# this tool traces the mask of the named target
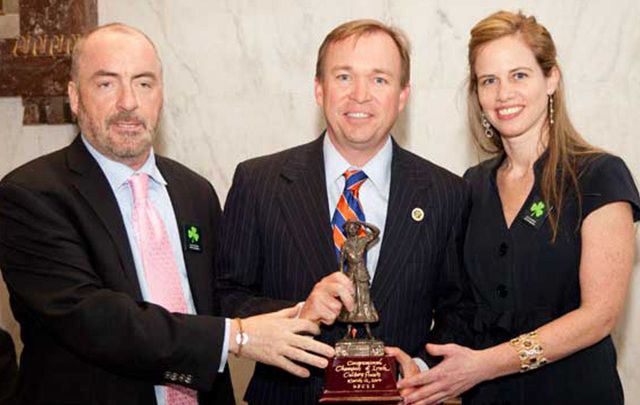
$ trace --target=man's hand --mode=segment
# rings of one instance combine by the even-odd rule
[[[307,298],[300,313],[300,318],[306,319],[314,322],[329,325],[333,324],[335,320],[339,315],[343,304],[349,312],[354,309],[354,288],[353,284],[347,276],[341,272],[335,272],[323,278],[317,283]]]
[[[248,341],[242,345],[241,356],[260,362],[281,368],[299,377],[309,377],[310,373],[307,369],[293,362],[303,363],[320,368],[325,368],[328,364],[327,358],[334,357],[334,349],[326,344],[314,340],[312,336],[302,336],[306,334],[318,335],[320,330],[317,324],[308,320],[294,318],[299,309],[295,306],[275,312],[256,316],[242,320],[243,331],[248,337]],[[236,323],[232,321],[230,340],[230,351],[237,354],[238,348],[235,338],[238,331]]]
[[[398,385],[402,392],[407,389],[413,390],[405,398],[404,394],[405,404],[427,405],[432,404],[438,404],[446,400],[457,396],[484,380],[488,379],[487,366],[491,364],[491,360],[482,358],[484,352],[472,350],[455,344],[438,345],[434,344],[427,344],[426,349],[432,356],[440,356],[444,358],[438,365],[430,369],[401,380]]]

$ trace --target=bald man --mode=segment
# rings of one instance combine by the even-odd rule
[[[96,28],[82,38],[74,50],[68,93],[81,133],[70,146],[17,168],[0,182],[0,265],[10,293],[13,312],[22,329],[23,348],[17,402],[27,404],[225,404],[234,402],[226,361],[229,352],[270,364],[302,377],[310,374],[300,363],[323,368],[334,350],[307,335],[320,333],[315,323],[296,318],[296,307],[269,314],[234,320],[216,317],[219,305],[215,294],[213,266],[220,207],[215,191],[207,180],[178,163],[155,154],[152,145],[163,104],[162,65],[154,44],[140,31],[119,23]]]

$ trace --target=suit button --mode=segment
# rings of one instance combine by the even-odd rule
[[[192,375],[186,375],[186,377],[184,381],[185,384],[190,384],[192,383],[192,379],[193,379]]]
[[[508,245],[504,242],[502,242],[499,246],[498,253],[500,257],[502,257],[506,255],[508,251]]]
[[[496,294],[497,292],[498,297],[502,298],[506,298],[508,295],[508,291],[507,287],[503,284],[499,284],[496,289]]]

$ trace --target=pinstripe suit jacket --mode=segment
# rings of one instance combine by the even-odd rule
[[[217,280],[224,313],[233,316],[245,316],[280,309],[306,299],[316,282],[338,269],[333,246],[325,180],[321,137],[310,143],[275,154],[243,162],[237,168],[224,211],[217,266]],[[401,148],[394,141],[389,206],[379,260],[371,290],[371,296],[382,319],[372,327],[373,334],[389,345],[397,346],[413,356],[423,354],[425,342],[449,340],[454,318],[450,310],[460,302],[462,296],[461,247],[469,200],[467,188],[462,179],[435,165]],[[313,370],[311,379],[301,379],[265,365],[258,364],[245,397],[251,404],[315,404],[321,392],[323,370]],[[345,326],[337,324],[324,328],[320,340],[332,344],[345,333]],[[412,220],[411,210],[416,207],[423,208],[426,217],[421,221]],[[436,327],[429,333],[434,313]]]

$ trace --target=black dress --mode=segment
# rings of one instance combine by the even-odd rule
[[[496,183],[496,171],[505,156],[488,160],[468,170],[464,177],[471,184],[473,205],[470,216],[465,244],[464,258],[478,310],[473,323],[475,349],[485,348],[499,344],[523,333],[529,332],[579,307],[580,301],[579,271],[581,248],[580,223],[589,213],[606,204],[618,201],[628,201],[632,206],[634,222],[640,219],[640,197],[629,170],[620,158],[605,154],[582,159],[579,180],[582,202],[580,208],[574,193],[568,196],[561,213],[556,243],[551,243],[552,232],[547,216],[550,209],[541,198],[540,182],[545,154],[534,165],[535,183],[525,203],[509,229],[506,225]],[[611,337],[607,337],[595,344],[563,359],[527,373],[515,374],[480,384],[463,396],[463,404],[530,405],[575,404],[613,405],[623,403],[623,391],[616,369],[616,354]]]
[[[8,332],[0,328],[0,405],[7,404],[11,404],[15,403],[14,395],[18,377],[15,348],[11,337]]]

